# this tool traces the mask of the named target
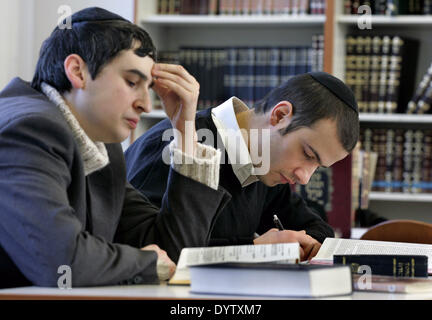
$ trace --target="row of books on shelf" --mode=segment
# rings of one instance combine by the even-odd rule
[[[406,113],[408,102],[413,98],[415,90],[415,81],[419,49],[419,41],[398,36],[382,35],[372,35],[368,36],[348,35],[346,39],[346,83],[353,91],[358,102],[360,112],[385,113]]]
[[[216,106],[230,97],[235,96],[243,100],[248,106],[252,106],[257,101],[261,99],[269,91],[294,75],[312,71],[322,70],[323,49],[321,44],[319,49],[308,47],[240,47],[218,48],[200,48],[186,47],[174,52],[160,52],[159,61],[169,63],[180,63],[196,78],[200,85],[199,110],[212,106]]]
[[[236,295],[296,297],[321,297],[352,294],[353,291],[372,291],[396,293],[432,293],[432,281],[427,277],[431,273],[432,245],[381,241],[326,238],[315,257],[309,262],[300,262],[300,248],[298,243],[287,243],[252,245],[239,245],[219,247],[206,247],[184,248],[181,252],[175,273],[169,282],[170,285],[191,285],[191,292]]]
[[[325,14],[326,0],[158,0],[158,14],[173,14],[196,15],[249,15],[274,14],[303,15],[310,14],[314,15],[319,14]]]
[[[344,14],[357,14],[360,6],[366,5],[370,7],[372,14],[383,15],[427,15],[432,14],[432,0],[344,0]]]
[[[432,193],[432,130],[428,129],[424,130],[398,129],[366,128],[362,128],[360,138],[362,149],[368,152],[376,152],[378,157],[376,163],[375,176],[372,185],[372,191],[398,192],[411,193]]]

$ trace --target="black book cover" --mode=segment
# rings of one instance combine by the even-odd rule
[[[333,264],[349,265],[353,273],[364,273],[360,270],[360,266],[369,266],[371,270],[372,275],[387,275],[397,277],[428,277],[428,257],[423,255],[348,255],[333,255]]]

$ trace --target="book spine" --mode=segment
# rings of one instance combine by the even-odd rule
[[[372,37],[366,36],[364,39],[364,52],[363,61],[362,84],[362,88],[363,106],[364,112],[371,112],[370,99],[370,83],[371,78],[372,50]]]
[[[403,45],[403,41],[400,37],[396,36],[392,38],[391,50],[391,54],[389,60],[389,67],[387,83],[387,99],[385,109],[386,113],[395,113],[397,109],[398,95],[399,90],[400,86],[401,68],[402,63],[401,48]]]
[[[395,129],[394,148],[394,154],[393,171],[392,192],[402,192],[403,169],[403,145],[404,141],[403,134],[403,130],[399,129]]]
[[[255,52],[256,54],[255,64],[255,68],[254,93],[254,102],[258,101],[263,98],[265,94],[267,89],[266,72],[266,67],[268,59],[267,56],[267,48],[256,48]]]
[[[417,106],[416,113],[420,114],[431,113],[432,109],[431,107],[432,103],[432,82],[431,80],[428,87],[420,98],[417,104]]]
[[[209,1],[208,8],[208,14],[210,15],[214,15],[218,14],[218,0],[207,0]]]
[[[351,0],[344,0],[344,14],[348,15],[352,13],[352,5]]]
[[[362,112],[366,112],[365,105],[365,101],[363,96],[364,76],[364,37],[357,36],[356,47],[354,48],[355,52],[356,65],[355,76],[355,80],[354,93],[358,103],[359,111]]]
[[[298,47],[296,51],[295,71],[295,75],[300,74],[306,73],[308,70],[308,49],[310,48],[304,47]]]
[[[424,177],[425,175],[424,181],[423,192],[428,193],[432,193],[432,130],[426,130],[425,135],[424,141],[424,145],[423,160],[422,160],[424,172]]]
[[[269,91],[276,87],[280,84],[280,67],[279,63],[280,59],[280,49],[277,47],[272,47],[268,49],[268,61],[267,65],[268,69],[267,73],[268,77],[268,86],[267,91]]]
[[[236,77],[237,71],[237,56],[238,52],[237,48],[232,47],[227,49],[227,54],[226,69],[224,79],[225,94],[226,98],[229,98],[237,95],[237,91],[236,86],[237,81]]]
[[[216,51],[218,64],[217,71],[217,84],[218,82],[217,91],[217,100],[215,104],[213,105],[218,105],[224,101],[228,98],[225,92],[224,81],[225,74],[225,70],[227,63],[227,50],[223,49],[219,49]]]
[[[414,95],[408,104],[407,113],[415,113],[417,110],[417,105],[420,99],[424,94],[429,85],[431,85],[432,75],[432,64],[431,64],[428,69],[426,73],[423,77],[414,94]]]
[[[208,48],[202,50],[203,54],[204,67],[200,70],[201,75],[200,78],[202,82],[201,83],[205,83],[205,91],[203,95],[203,109],[210,107],[212,103],[212,94],[213,86],[215,85],[214,80],[213,73],[212,75],[213,68],[212,49]]]
[[[378,156],[376,171],[375,178],[373,184],[373,189],[376,191],[384,191],[386,186],[385,178],[386,168],[386,159],[385,155],[386,149],[386,133],[384,129],[375,129],[373,134],[374,144],[374,152],[377,152]]]
[[[358,9],[360,5],[360,1],[358,0],[352,0],[352,14],[356,14],[358,13]]]
[[[379,83],[379,89],[378,112],[383,114],[385,111],[385,104],[387,93],[387,82],[388,76],[389,60],[390,44],[391,40],[389,36],[384,36],[382,40],[382,48],[381,63]]]
[[[396,277],[428,277],[427,268],[427,256],[394,255],[333,255],[333,263],[335,264],[350,265],[353,274],[362,273],[359,269],[360,266],[369,266],[371,270],[372,275],[386,275]]]
[[[238,54],[237,77],[237,92],[238,97],[244,101],[248,106],[252,106],[254,99],[254,76],[255,52],[255,48],[249,48],[245,47],[238,49]]]
[[[386,145],[385,160],[386,164],[385,179],[385,186],[384,190],[385,192],[389,192],[393,191],[392,188],[393,177],[394,161],[394,134],[395,136],[394,130],[390,129],[386,131]]]
[[[347,36],[346,41],[346,47],[345,66],[346,70],[345,71],[346,77],[345,75],[346,80],[345,81],[348,87],[355,93],[356,89],[356,71],[357,69],[356,64],[357,60],[355,54],[355,48],[357,40],[357,38],[353,36]]]
[[[414,132],[413,151],[413,169],[412,182],[411,193],[420,193],[422,190],[422,161],[423,135],[423,130],[417,130]]]
[[[403,180],[402,191],[405,193],[411,193],[412,181],[413,166],[412,162],[413,158],[412,159],[413,149],[413,131],[411,130],[406,130],[404,134],[404,155]]]

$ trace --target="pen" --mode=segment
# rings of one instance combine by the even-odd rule
[[[280,231],[283,230],[284,230],[284,228],[277,216],[278,215],[274,215],[273,217],[273,221],[275,225]]]

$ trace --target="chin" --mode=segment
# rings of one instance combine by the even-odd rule
[[[279,184],[278,182],[272,181],[269,177],[265,176],[257,176],[258,179],[264,184],[269,187],[273,187]]]

